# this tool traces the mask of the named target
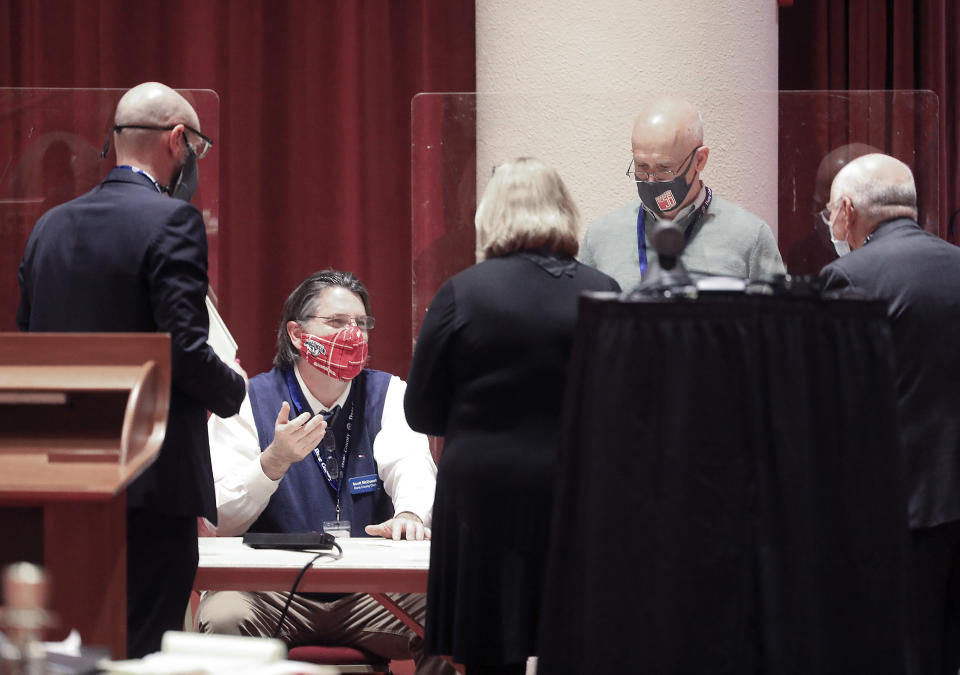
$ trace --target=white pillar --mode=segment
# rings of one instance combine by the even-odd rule
[[[556,167],[575,196],[586,223],[636,197],[636,190],[624,173],[631,158],[630,133],[639,101],[653,93],[672,92],[687,98],[699,107],[704,120],[705,144],[712,149],[703,179],[719,194],[758,214],[777,231],[777,127],[778,51],[777,0],[589,0],[476,0],[478,199],[490,176],[490,166],[513,156],[532,155]]]

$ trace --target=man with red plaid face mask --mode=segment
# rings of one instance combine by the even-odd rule
[[[657,252],[649,245],[657,231],[667,223],[675,224],[683,231],[686,242],[680,259],[691,276],[720,275],[764,280],[785,271],[774,235],[766,223],[741,207],[714,194],[701,178],[711,150],[704,144],[702,119],[696,108],[689,102],[671,95],[652,98],[645,102],[635,121],[631,138],[632,158],[626,173],[640,198],[599,218],[588,227],[579,251],[579,259],[616,279],[625,292],[634,289],[657,262]]]
[[[284,306],[273,369],[250,379],[248,396],[237,415],[227,419],[211,416],[209,434],[217,500],[217,535],[234,536],[249,532],[306,532],[323,530],[325,522],[336,521],[352,535],[416,539],[429,538],[436,471],[426,437],[408,428],[402,406],[405,383],[391,374],[366,368],[369,335],[374,326],[366,289],[353,274],[327,270],[312,274],[291,293]],[[290,645],[330,643],[356,647],[392,659],[412,659],[417,661],[417,673],[453,673],[451,666],[440,658],[424,656],[422,640],[367,594],[296,594],[288,611],[278,636]],[[195,619],[199,631],[260,636],[272,636],[287,600],[287,593],[218,592],[204,594]],[[393,599],[420,623],[425,619],[424,594],[395,595]]]

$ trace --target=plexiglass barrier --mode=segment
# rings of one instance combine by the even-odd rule
[[[489,148],[503,149],[502,139],[484,138],[477,128],[505,129],[499,118],[510,116],[523,127],[507,130],[523,139],[523,147],[511,148],[493,162],[530,153],[555,166],[584,211],[585,227],[595,217],[637,198],[623,173],[630,159],[630,126],[637,93],[583,96],[570,107],[583,110],[583,115],[559,115],[551,106],[535,105],[529,95],[419,94],[412,102],[412,337],[415,342],[427,306],[440,285],[450,276],[474,263],[475,241],[473,218],[479,196],[492,171],[485,161]],[[775,211],[765,217],[776,233],[782,258],[790,274],[814,274],[835,257],[827,229],[818,214],[829,199],[829,187],[835,173],[846,161],[868,152],[881,152],[897,157],[910,166],[916,178],[921,226],[932,232],[943,235],[940,201],[938,99],[931,91],[784,91],[751,95],[709,97],[700,93],[695,99],[712,101],[705,117],[705,143],[712,151],[703,178],[709,186],[717,179],[723,155],[738,151],[738,137],[751,133],[751,114],[777,115],[777,157],[768,164],[777,167],[775,182],[749,161],[731,170],[756,178],[756,185],[777,192]],[[616,127],[623,132],[614,139],[604,138],[597,130],[604,115],[617,116]],[[755,196],[723,195],[755,213],[762,207]],[[596,204],[599,185],[617,185],[609,204]],[[560,149],[575,148],[580,160],[562,165]],[[718,129],[712,121],[727,116],[730,128]]]
[[[112,142],[106,158],[99,157],[113,125],[115,107],[126,89],[58,89],[0,88],[0,331],[16,331],[15,314],[19,299],[17,271],[30,232],[37,219],[47,210],[96,187],[117,162]],[[217,145],[199,163],[200,178],[199,189],[191,201],[203,212],[209,243],[209,275],[212,287],[216,288],[218,276],[219,168]],[[178,90],[196,109],[204,134],[216,141],[219,137],[219,97],[211,90]]]
[[[836,257],[827,228],[818,215],[829,200],[831,180],[845,163],[863,154],[878,152],[894,156],[907,164],[913,171],[917,187],[919,222],[928,231],[943,235],[940,209],[939,166],[939,116],[937,95],[930,91],[782,91],[779,98],[779,161],[778,242],[783,259],[790,274],[814,274]]]
[[[412,109],[412,294],[413,340],[418,335],[425,311],[434,294],[446,279],[475,262],[475,240],[473,219],[477,203],[476,94],[420,94],[413,98]]]

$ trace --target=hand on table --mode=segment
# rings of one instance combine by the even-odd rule
[[[371,536],[378,536],[395,540],[405,538],[409,540],[422,540],[431,538],[430,529],[425,527],[419,517],[410,512],[402,512],[397,514],[392,518],[379,524],[365,526],[365,533]]]

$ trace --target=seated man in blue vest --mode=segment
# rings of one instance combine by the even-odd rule
[[[394,375],[366,368],[368,336],[374,324],[366,288],[350,273],[327,270],[312,274],[295,289],[284,305],[273,369],[250,379],[248,393],[237,415],[226,419],[211,416],[208,427],[217,501],[217,536],[236,536],[248,532],[321,532],[325,521],[348,521],[352,536],[428,539],[436,472],[426,437],[409,429],[403,411],[404,382]],[[392,659],[415,659],[418,674],[455,672],[442,658],[424,656],[422,640],[367,594],[297,594],[293,599],[277,636],[290,645],[329,644],[353,646]],[[195,618],[198,631],[272,637],[281,616],[288,593],[228,591],[204,594]],[[411,616],[423,623],[425,612],[424,594],[392,596]]]

